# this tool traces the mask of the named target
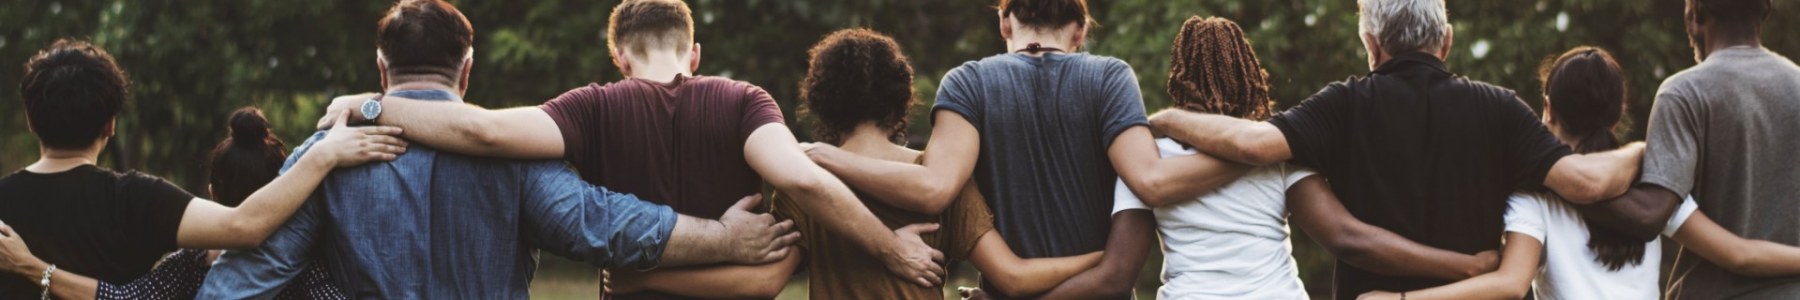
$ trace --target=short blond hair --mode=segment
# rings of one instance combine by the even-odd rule
[[[681,52],[687,52],[693,43],[694,26],[691,9],[681,0],[626,0],[613,9],[607,30],[608,48],[614,50],[625,50],[638,55],[645,55],[650,49],[663,49],[672,48]]]

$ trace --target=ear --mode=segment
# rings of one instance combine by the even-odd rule
[[[1011,23],[1012,19],[1003,12],[996,12],[999,16],[999,27],[1003,40],[1011,40],[1013,33],[1013,27]]]
[[[209,183],[208,185],[207,183],[207,192],[209,196],[208,198],[216,199],[217,195],[215,189],[214,190],[214,185]]]
[[[460,77],[458,80],[458,89],[460,93],[465,94],[470,85],[469,79],[471,78],[470,74],[472,73],[473,63],[473,49],[470,49],[471,52],[469,57],[465,57],[462,63]]]
[[[1440,59],[1444,60],[1448,60],[1452,48],[1453,40],[1453,34],[1454,32],[1453,25],[1447,24],[1445,25],[1444,40],[1442,45],[1438,52]]]
[[[387,90],[388,83],[389,81],[387,77],[388,72],[387,71],[388,68],[384,54],[378,48],[376,51],[376,63],[380,76],[380,84],[383,91]]]
[[[1369,65],[1369,69],[1373,70],[1377,68],[1381,62],[1385,62],[1387,60],[1386,53],[1382,50],[1378,40],[1373,34],[1364,33],[1360,35],[1368,57]]]
[[[1072,29],[1074,32],[1069,45],[1071,51],[1079,51],[1084,45],[1087,28],[1084,21],[1083,23],[1076,23]]]
[[[117,117],[115,117],[108,121],[102,131],[102,136],[100,137],[103,141],[114,137],[115,133],[115,128]]]
[[[625,56],[625,52],[615,47],[612,51],[612,61],[625,77],[630,77],[631,71],[630,60]]]
[[[701,44],[697,43],[694,43],[691,48],[691,51],[689,61],[689,73],[692,74],[696,72],[700,64],[702,51]]]
[[[1541,114],[1545,124],[1548,125],[1555,126],[1556,122],[1553,116],[1552,111],[1552,103],[1546,94],[1544,95],[1542,101],[1543,108]]]

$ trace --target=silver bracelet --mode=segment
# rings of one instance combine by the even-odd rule
[[[41,298],[43,300],[50,300],[50,284],[51,276],[56,269],[57,268],[55,264],[50,264],[46,269],[43,274],[40,284],[43,289],[43,292]]]

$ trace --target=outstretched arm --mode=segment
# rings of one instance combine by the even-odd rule
[[[1384,291],[1375,291],[1367,293],[1358,298],[1363,300],[1386,299],[1523,299],[1530,290],[1533,277],[1536,272],[1542,253],[1542,243],[1528,235],[1512,232],[1507,232],[1505,254],[1499,270],[1447,285],[1398,294]]]
[[[1470,255],[1436,248],[1418,243],[1385,229],[1357,220],[1339,201],[1322,175],[1304,178],[1288,190],[1288,206],[1292,213],[1292,219],[1305,232],[1335,256],[1355,266],[1377,273],[1395,276],[1427,277],[1448,280],[1461,280],[1494,270],[1499,262],[1492,250],[1475,255]]]
[[[405,150],[407,143],[393,136],[401,133],[399,128],[383,126],[361,127],[339,126],[325,135],[323,139],[311,145],[294,166],[272,181],[252,194],[239,207],[229,208],[214,202],[196,198],[190,202],[180,222],[176,245],[185,248],[215,249],[226,248],[235,249],[257,247],[293,214],[333,168],[357,165],[377,161],[390,161]]]
[[[45,271],[50,265],[31,254],[23,239],[11,227],[0,223],[0,266],[5,270],[29,280],[35,284],[42,279]],[[59,299],[94,299],[98,284],[95,279],[61,269],[57,269],[53,272],[49,293]]]
[[[1284,134],[1276,127],[1270,123],[1245,120],[1226,116],[1191,112],[1179,109],[1167,109],[1151,117],[1150,122],[1155,130],[1178,140],[1194,146],[1202,152],[1220,158],[1252,165],[1264,165],[1286,161],[1293,156]]]
[[[1128,129],[1115,138],[1109,149],[1109,156],[1122,181],[1146,204],[1153,207],[1158,207],[1182,200],[1196,198],[1233,181],[1247,172],[1249,167],[1242,164],[1223,161],[1205,154],[1162,158],[1148,127],[1139,126]]]
[[[1078,274],[1059,284],[1041,297],[1048,299],[1084,299],[1117,298],[1128,296],[1133,290],[1137,282],[1138,275],[1149,253],[1155,246],[1155,233],[1154,215],[1147,209],[1131,209],[1115,213],[1104,253],[1099,264]]]
[[[473,105],[443,101],[423,101],[387,95],[381,99],[382,112],[374,122],[408,129],[404,138],[437,149],[475,156],[512,158],[517,159],[555,159],[564,157],[565,146],[560,128],[544,109],[536,107],[524,107],[490,110]],[[363,94],[335,98],[328,109],[327,117],[319,122],[320,129],[328,128],[342,112],[348,112],[352,123],[366,121],[359,108],[367,100],[374,98],[376,94]]]
[[[847,186],[831,173],[813,163],[801,149],[796,139],[785,125],[772,123],[761,126],[751,133],[744,146],[746,160],[770,185],[793,198],[796,205],[808,216],[815,216],[829,232],[852,239],[854,243],[882,260],[892,274],[928,286],[940,285],[944,270],[936,263],[942,260],[943,255],[914,236],[904,236],[888,229],[855,195]]]
[[[1752,240],[1743,238],[1727,230],[1697,210],[1679,228],[1672,237],[1685,247],[1711,262],[1734,273],[1745,276],[1788,276],[1800,274],[1800,248],[1790,245],[1781,244],[1763,240]]]
[[[802,251],[794,251],[786,258],[776,262],[758,265],[740,265],[730,264],[699,267],[669,268],[643,272],[621,271],[610,274],[609,291],[619,295],[626,295],[647,291],[654,291],[688,297],[719,299],[731,298],[740,299],[745,298],[766,299],[775,298],[785,286],[791,276],[802,260]]]
[[[973,125],[957,113],[947,110],[938,110],[930,141],[923,154],[923,164],[911,164],[865,157],[849,153],[828,145],[814,144],[806,151],[813,161],[847,183],[898,208],[926,214],[939,214],[952,204],[972,173],[978,157],[980,145],[979,134]]]
[[[1639,171],[1639,163],[1644,155],[1645,143],[1635,142],[1611,151],[1565,156],[1556,162],[1544,180],[1544,186],[1548,187],[1570,202],[1577,204],[1588,204],[1616,197],[1626,193]]]
[[[997,231],[990,230],[979,238],[977,244],[970,254],[970,260],[981,273],[982,278],[993,285],[999,295],[1029,296],[1046,292],[1081,272],[1095,267],[1100,261],[1104,252],[1094,252],[1077,256],[1025,259],[1018,256],[1011,249]]]
[[[1664,228],[1667,222],[1675,212],[1682,198],[1674,192],[1656,185],[1646,184],[1639,184],[1620,197],[1591,204],[1574,206],[1584,219],[1591,225],[1617,230],[1635,238],[1646,242],[1655,239]]]

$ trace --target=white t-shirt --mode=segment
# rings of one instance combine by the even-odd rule
[[[1315,173],[1297,167],[1279,164],[1255,168],[1237,180],[1195,200],[1181,202],[1154,209],[1165,257],[1162,277],[1164,284],[1159,290],[1159,299],[1308,299],[1293,258],[1285,194],[1289,186]],[[1115,213],[1123,208],[1144,207],[1140,199],[1120,181],[1115,190]],[[1197,153],[1170,139],[1163,138],[1156,141],[1161,157],[1189,156]]]
[[[1538,273],[1533,282],[1538,299],[1658,299],[1660,290],[1658,284],[1661,254],[1661,238],[1645,243],[1645,258],[1638,264],[1629,264],[1616,271],[1610,271],[1597,260],[1597,254],[1586,246],[1590,236],[1585,222],[1571,205],[1560,199],[1520,193],[1509,197],[1509,207],[1505,215],[1506,231],[1528,235],[1542,242],[1544,255]],[[1693,199],[1685,200],[1666,226],[1664,233],[1671,234],[1682,225],[1695,209]]]

